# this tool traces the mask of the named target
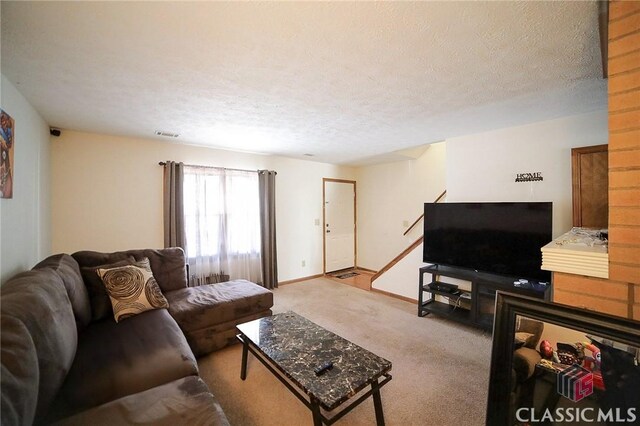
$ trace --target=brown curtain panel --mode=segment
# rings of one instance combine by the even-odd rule
[[[258,170],[259,178],[260,217],[261,231],[261,252],[263,285],[265,288],[272,289],[278,287],[277,261],[276,238],[275,199],[275,187],[276,171]]]
[[[185,249],[184,203],[183,196],[184,164],[171,161],[167,161],[164,167],[164,204],[163,208],[164,220],[164,243],[165,247],[180,247]]]

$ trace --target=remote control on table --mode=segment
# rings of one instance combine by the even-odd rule
[[[318,367],[314,369],[316,376],[319,376],[323,374],[329,370],[333,367],[333,363],[330,361],[324,363]]]

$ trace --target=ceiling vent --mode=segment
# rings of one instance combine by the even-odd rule
[[[175,138],[179,137],[179,134],[170,132],[156,130],[155,133],[157,135],[167,137]]]

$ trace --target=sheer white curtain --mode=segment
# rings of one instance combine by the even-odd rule
[[[184,211],[186,238],[186,253],[189,264],[192,286],[217,281],[216,277],[220,275],[228,275],[230,279],[246,279],[253,282],[261,282],[261,256],[258,173],[213,168],[184,166]]]

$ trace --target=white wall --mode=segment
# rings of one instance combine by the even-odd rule
[[[446,173],[446,179],[437,179],[438,173],[422,181],[416,175],[403,180],[410,162],[368,167],[358,171],[359,200],[366,204],[359,206],[360,234],[359,240],[360,266],[379,269],[420,235],[421,229],[413,231],[410,238],[399,239],[396,234],[401,231],[399,211],[411,211],[407,204],[409,199],[405,188],[418,192],[421,186],[436,195],[440,187],[447,189],[447,202],[478,201],[552,201],[554,210],[553,219],[553,237],[557,236],[572,228],[571,148],[576,147],[603,144],[608,142],[607,111],[596,112],[472,135],[448,139],[439,155],[429,156],[431,148],[420,159],[423,172],[428,169]],[[421,245],[373,283],[373,287],[413,299],[417,298],[417,270],[421,265]],[[523,172],[542,172],[544,181],[531,183],[514,183],[516,174]],[[420,200],[411,200],[413,204],[434,199],[423,192]],[[460,285],[469,285],[461,281],[444,278],[443,280]],[[364,210],[377,212],[370,217],[362,217]],[[360,190],[363,186],[368,190],[360,198]],[[374,235],[368,235],[361,229],[365,228]],[[434,166],[439,160],[443,163]]]
[[[608,140],[607,110],[492,131],[468,136],[447,139],[446,165],[447,201],[553,201],[553,238],[571,229],[572,224],[571,147],[606,144]],[[515,183],[516,173],[542,172],[543,182]]]
[[[276,206],[279,279],[283,281],[322,273],[322,227],[315,224],[315,220],[322,221],[322,177],[354,179],[354,169],[309,161],[212,149],[138,138],[119,137],[70,131],[63,131],[61,138],[52,138],[52,195],[53,251],[58,252],[72,252],[80,250],[115,251],[129,248],[163,247],[162,190],[163,167],[157,165],[159,161],[172,160],[192,164],[249,169],[270,169],[278,172],[276,183]]]
[[[585,333],[575,330],[549,323],[545,322],[543,331],[540,340],[548,340],[554,348],[557,348],[557,342],[565,343],[569,343],[573,344],[579,342],[586,342],[590,341],[586,337]]]
[[[47,124],[37,112],[9,81],[2,75],[0,80],[1,108],[15,120],[14,173],[13,199],[0,199],[0,283],[4,283],[9,278],[17,273],[28,269],[50,253],[51,242],[50,225],[50,169],[49,128]]]
[[[313,222],[322,218],[322,177],[329,177],[357,180],[358,266],[378,270],[421,235],[421,225],[404,237],[403,220],[411,224],[422,212],[424,202],[432,201],[446,188],[448,201],[554,201],[554,235],[564,232],[571,225],[571,188],[570,147],[607,143],[607,115],[604,111],[450,139],[446,143],[434,144],[418,159],[363,167],[355,169],[308,161],[219,150],[149,140],[64,131],[61,138],[52,138],[53,250],[71,252],[84,249],[108,251],[139,247],[161,247],[163,243],[162,230],[162,169],[156,162],[170,159],[187,163],[250,169],[266,168],[277,170],[277,219],[280,281],[322,273],[322,228]],[[417,269],[422,265],[419,247],[399,266],[375,282],[373,287],[412,298],[417,296]],[[514,184],[515,173],[541,171],[545,180],[541,183]]]
[[[419,276],[418,269],[425,265],[422,261],[422,257],[423,253],[422,244],[421,244],[411,252],[404,258],[372,283],[373,288],[415,300],[418,300],[418,292]],[[424,279],[429,280],[431,275],[426,275]]]
[[[419,158],[391,163],[361,167],[357,171],[358,266],[378,271],[422,235],[422,221],[404,237],[403,234],[407,228],[403,223],[411,224],[422,214],[424,202],[433,202],[445,188],[445,143],[438,143],[430,146]],[[413,299],[417,299],[417,286],[418,268],[422,266],[422,251],[420,245],[402,261],[373,282],[373,288],[396,294]]]
[[[374,270],[380,269],[422,235],[422,222],[413,229],[406,237],[402,235],[407,228],[402,222],[413,223],[423,212],[425,202],[433,202],[445,188],[445,143],[438,143],[430,146],[423,155],[416,159],[362,167],[357,169],[358,266]]]

